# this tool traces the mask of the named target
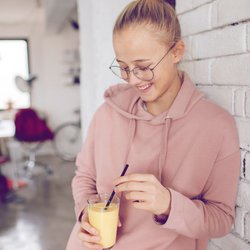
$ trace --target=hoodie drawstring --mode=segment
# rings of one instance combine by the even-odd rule
[[[158,169],[158,177],[160,182],[162,183],[162,173],[165,166],[167,157],[168,149],[168,142],[169,134],[172,122],[172,119],[168,117],[166,117],[165,126],[163,127],[162,134],[161,144],[159,160]]]
[[[158,167],[158,178],[161,183],[162,181],[162,173],[166,163],[168,148],[168,144],[169,134],[172,122],[172,119],[168,117],[165,118],[165,123],[162,130],[162,135],[160,151]],[[132,143],[134,139],[136,130],[136,123],[135,119],[130,119],[129,123],[128,132],[128,138],[125,155],[124,161],[124,165],[128,163],[129,162],[127,162]]]
[[[127,164],[129,154],[133,140],[134,140],[136,128],[136,123],[135,119],[130,119],[128,129],[128,139],[126,149],[124,161],[124,167],[125,165],[126,164]]]

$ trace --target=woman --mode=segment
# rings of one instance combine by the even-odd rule
[[[226,111],[204,98],[203,94],[197,89],[186,73],[179,71],[177,67],[184,54],[184,44],[181,38],[180,26],[175,13],[171,6],[162,0],[142,0],[131,2],[118,17],[113,31],[113,43],[116,57],[110,68],[115,74],[127,82],[109,88],[105,93],[105,102],[94,115],[84,147],[77,157],[77,171],[72,183],[77,221],[68,243],[68,250],[93,249],[102,249],[99,243],[100,238],[95,229],[90,226],[85,208],[87,199],[91,194],[111,192],[114,187],[117,194],[123,193],[120,208],[120,226],[118,230],[117,242],[113,249],[125,250],[129,249],[138,250],[152,249],[163,250],[205,250],[209,239],[227,234],[230,230],[235,216],[234,211],[240,165],[240,154],[238,138],[233,118]],[[127,162],[130,166],[126,176],[117,178]]]

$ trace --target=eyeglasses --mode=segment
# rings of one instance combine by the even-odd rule
[[[127,68],[121,68],[123,67],[113,65],[113,64],[116,59],[116,57],[113,61],[110,67],[109,68],[113,73],[114,74],[120,78],[128,82],[131,71],[134,75],[134,76],[141,80],[145,81],[149,81],[153,79],[154,77],[154,70],[162,61],[174,47],[175,46],[175,42],[168,50],[164,55],[153,68],[145,67],[144,68],[136,67],[130,70]]]

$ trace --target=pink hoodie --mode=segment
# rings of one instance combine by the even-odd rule
[[[221,237],[230,231],[234,218],[234,210],[240,166],[240,154],[238,138],[234,120],[226,111],[204,98],[202,93],[198,90],[185,73],[183,85],[169,110],[157,116],[152,116],[143,109],[142,101],[132,87],[127,84],[119,84],[108,89],[105,93],[106,101],[95,114],[82,150],[77,157],[77,171],[72,183],[77,221],[82,209],[86,206],[86,200],[90,194],[106,192],[111,193],[113,187],[112,183],[121,173],[126,162],[130,165],[127,173],[147,173],[154,174],[161,182],[165,186],[170,188],[172,197],[170,213],[167,222],[163,225],[157,225],[154,221],[151,213],[133,208],[125,198],[121,198],[120,218],[123,226],[118,229],[117,242],[113,249],[122,250],[205,250],[209,239],[215,237]],[[81,250],[86,249],[77,237],[80,226],[79,222],[76,222],[68,243],[67,250]]]

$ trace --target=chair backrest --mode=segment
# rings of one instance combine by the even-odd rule
[[[35,110],[31,108],[26,108],[28,109],[22,109],[17,112],[15,116],[15,125],[16,129],[15,134],[15,138],[20,141],[27,142],[40,142],[53,139],[53,134],[52,130],[48,127],[45,120],[40,118]]]

